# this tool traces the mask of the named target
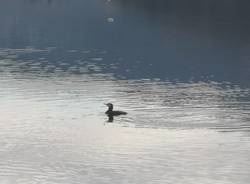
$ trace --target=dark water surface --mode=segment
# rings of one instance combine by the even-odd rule
[[[0,138],[0,182],[9,184],[18,183],[96,183],[157,183],[248,184],[250,180],[250,24],[250,2],[233,0],[229,1],[202,0],[198,1],[150,0],[137,1],[127,0],[7,0],[1,0],[0,5]],[[113,123],[108,123],[104,113],[107,108],[103,104],[109,102],[115,103],[115,107],[128,112],[127,116],[116,117]]]

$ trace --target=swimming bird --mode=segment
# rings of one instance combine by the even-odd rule
[[[126,115],[127,113],[128,112],[120,111],[113,111],[113,104],[111,103],[106,103],[108,104],[104,104],[108,106],[108,110],[105,112],[109,117],[113,116]]]

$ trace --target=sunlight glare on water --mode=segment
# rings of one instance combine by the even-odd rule
[[[124,80],[117,79],[110,73],[99,73],[106,67],[92,63],[78,61],[73,65],[66,66],[61,63],[50,63],[46,58],[50,53],[49,49],[42,50],[31,48],[21,50],[1,49],[0,98],[1,102],[0,165],[0,180],[5,183],[141,183],[184,183],[247,183],[249,179],[249,150],[250,146],[249,135],[249,100],[249,89],[236,86],[226,83],[194,81],[187,83],[157,79],[147,80]],[[104,103],[111,102],[115,104],[115,108],[119,108],[128,112],[128,116],[116,117],[114,123],[108,123],[104,113],[106,109]],[[41,64],[31,59],[21,59],[20,55],[25,54],[26,58],[30,54],[41,53],[43,58]],[[53,69],[53,72],[48,72],[48,68]],[[95,69],[95,74],[89,71]]]

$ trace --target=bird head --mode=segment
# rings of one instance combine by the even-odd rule
[[[108,103],[104,105],[108,106],[110,109],[113,109],[113,104],[112,103]]]

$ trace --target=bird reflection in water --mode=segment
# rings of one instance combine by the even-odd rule
[[[108,119],[107,122],[113,122],[114,118],[113,117],[115,116],[111,115],[108,115]]]

